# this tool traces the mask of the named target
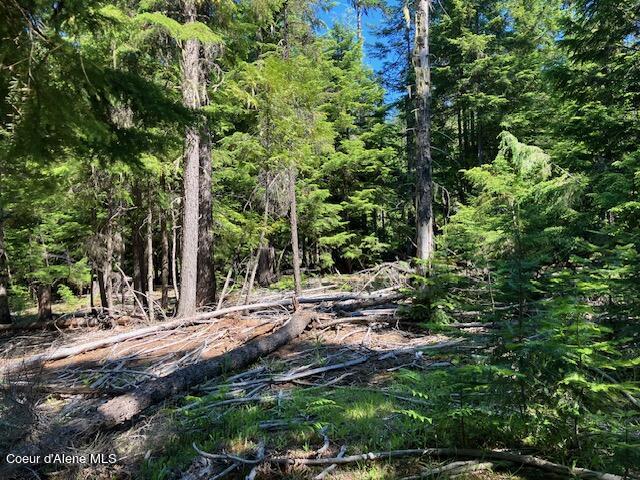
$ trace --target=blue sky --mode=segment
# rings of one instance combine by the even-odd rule
[[[374,33],[375,27],[380,25],[382,21],[382,13],[378,10],[373,9],[363,15],[363,28],[365,63],[376,71],[380,69],[382,65],[380,60],[372,57],[371,52],[371,48],[376,40]],[[330,28],[335,23],[346,24],[355,31],[356,27],[356,16],[355,11],[349,0],[334,0],[334,6],[327,12],[320,10],[318,17]]]

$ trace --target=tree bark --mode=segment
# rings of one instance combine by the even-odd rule
[[[105,230],[106,244],[106,251],[103,263],[102,270],[104,288],[104,292],[106,303],[102,306],[106,307],[108,312],[111,312],[113,308],[113,293],[112,270],[112,265],[114,252],[113,229],[112,219],[113,213],[111,207],[109,210],[109,219]]]
[[[169,279],[169,240],[168,233],[167,214],[163,212],[161,222],[161,250],[162,248],[161,257],[161,286],[162,290],[161,299],[161,307],[166,310],[168,307]]]
[[[198,266],[199,200],[200,131],[196,125],[191,125],[186,128],[183,173],[183,212],[182,235],[181,270],[180,296],[177,315],[183,317],[190,316],[196,312]],[[183,42],[182,55],[182,90],[183,102],[186,107],[194,111],[200,106],[199,98],[200,70],[199,52],[200,48],[198,40],[190,39]],[[196,9],[195,0],[183,0],[183,13],[187,23],[196,22]]]
[[[5,250],[3,212],[0,208],[0,324],[11,324],[11,317],[9,305],[8,288],[9,290],[9,278],[7,264],[7,256]]]
[[[199,159],[200,163],[199,188],[199,220],[197,298],[197,306],[212,304],[215,298],[215,271],[213,259],[213,227],[212,204],[212,174],[211,143],[209,130],[204,127],[200,141]]]
[[[172,226],[172,235],[171,258],[171,264],[172,286],[174,293],[176,301],[177,303],[179,301],[178,276],[177,252],[178,242],[178,235],[177,231],[179,227],[177,223],[177,216],[172,202],[171,208]]]
[[[38,320],[42,322],[48,321],[52,318],[51,291],[51,285],[47,285],[39,284],[36,289],[38,308]]]
[[[432,192],[433,188],[430,127],[431,79],[429,51],[429,31],[431,0],[419,0],[417,5],[415,21],[416,26],[415,37],[415,45],[413,59],[415,76],[417,112],[416,163],[417,174],[416,195],[417,225],[417,257],[421,260],[427,260],[432,256],[434,248],[433,229],[433,217]]]
[[[131,226],[133,258],[133,281],[135,294],[139,301],[146,304],[146,298],[144,294],[146,290],[146,265],[144,251],[145,247],[142,232],[142,209],[143,207],[142,194],[139,184],[136,182],[132,185],[134,202],[136,209],[131,216],[132,220]]]
[[[147,275],[147,291],[146,291],[148,310],[148,317],[151,322],[155,321],[155,316],[153,295],[154,291],[154,276],[153,253],[153,216],[151,200],[151,192],[149,189],[149,195],[147,209],[147,217],[146,221],[147,225],[146,234],[146,249]]]
[[[106,292],[105,276],[104,271],[101,269],[97,271],[97,280],[101,306],[100,311],[106,310],[109,311],[108,302]]]
[[[300,261],[298,235],[297,214],[296,183],[296,174],[295,167],[291,166],[289,170],[289,191],[290,213],[291,242],[292,246],[293,260],[294,287],[294,307],[297,307],[297,299],[300,295],[301,289],[301,282]]]
[[[270,245],[261,246],[261,253],[259,257],[257,279],[258,284],[262,286],[269,286],[273,281],[275,274],[275,248]]]

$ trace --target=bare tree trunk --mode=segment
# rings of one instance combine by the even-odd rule
[[[4,233],[3,212],[0,208],[0,324],[11,324],[11,317],[9,305],[8,291],[9,287],[9,278],[7,264],[7,258],[5,250],[4,237]]]
[[[161,286],[162,290],[161,299],[161,307],[166,310],[168,307],[169,279],[169,245],[168,228],[166,216],[163,212],[161,222],[161,246],[162,250],[161,255]]]
[[[177,232],[178,228],[177,220],[177,216],[172,203],[171,209],[172,225],[172,244],[171,263],[172,285],[176,302],[179,302],[178,276],[177,252],[178,242],[178,236]]]
[[[146,236],[146,250],[147,272],[147,289],[146,294],[147,298],[148,312],[149,319],[152,323],[155,319],[155,315],[153,295],[154,291],[154,276],[153,253],[153,217],[150,190],[149,191],[149,196],[147,210],[147,217],[146,221],[147,225]]]
[[[101,305],[101,311],[107,310],[109,313],[108,306],[108,300],[106,295],[106,291],[105,278],[104,272],[101,268],[100,270],[98,270],[96,275],[97,279]]]
[[[199,158],[200,164],[199,187],[199,212],[198,261],[197,296],[197,305],[201,306],[213,303],[215,298],[215,272],[213,258],[213,229],[212,206],[212,167],[209,131],[205,128],[200,139],[200,145]]]
[[[183,173],[183,212],[181,266],[181,278],[178,311],[178,316],[189,316],[194,314],[196,310],[198,266],[199,201],[200,132],[197,125],[191,125],[186,128]],[[200,48],[199,41],[194,39],[190,39],[183,42],[182,55],[182,92],[184,106],[195,111],[200,106],[199,95],[200,71],[199,52]],[[196,21],[196,9],[195,0],[183,0],[183,13],[186,20],[189,23]]]
[[[418,0],[415,21],[416,26],[414,54],[413,58],[416,88],[417,118],[417,148],[416,165],[417,173],[416,196],[417,222],[417,257],[422,260],[428,260],[432,255],[434,248],[433,230],[432,179],[432,169],[430,125],[431,81],[429,50],[429,31],[431,0]]]
[[[90,304],[91,314],[95,316],[97,313],[97,311],[95,307],[95,282],[94,278],[95,274],[95,272],[92,268],[91,272],[90,291]]]
[[[113,236],[112,213],[110,208],[109,214],[110,216],[105,232],[106,240],[106,250],[105,257],[103,262],[102,271],[104,291],[105,303],[103,306],[106,307],[108,312],[111,312],[113,308],[113,294],[112,271],[112,264],[114,252]]]
[[[47,285],[39,284],[36,289],[38,308],[38,321],[49,321],[52,317],[51,294],[51,285]]]
[[[290,213],[290,218],[291,238],[293,257],[293,267],[295,291],[294,298],[294,308],[297,308],[297,299],[300,295],[301,287],[300,260],[298,238],[297,213],[296,184],[296,174],[295,167],[291,166],[289,170],[289,191]]]
[[[410,72],[410,68],[407,68],[405,81],[406,81],[407,94],[404,104],[404,112],[406,127],[405,135],[407,163],[407,168],[410,175],[413,173],[415,166],[415,153],[414,148],[415,126],[415,120],[414,105],[412,91],[412,76]],[[408,3],[405,3],[403,7],[403,13],[405,21],[404,38],[407,58],[406,60],[409,67],[412,61],[411,28],[411,15]]]
[[[133,264],[133,281],[135,294],[140,302],[146,304],[146,298],[144,294],[146,290],[146,265],[144,253],[144,242],[142,234],[142,210],[143,206],[142,195],[139,184],[136,182],[132,185],[134,202],[136,209],[133,213],[132,218],[131,232],[132,236]]]

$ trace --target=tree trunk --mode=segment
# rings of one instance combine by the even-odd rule
[[[11,317],[9,305],[8,291],[9,287],[9,278],[7,264],[7,258],[5,250],[4,237],[3,213],[0,208],[0,324],[11,324]]]
[[[291,166],[289,170],[289,192],[291,240],[293,257],[293,267],[295,291],[294,298],[294,307],[297,307],[297,299],[300,295],[301,289],[301,282],[300,261],[298,237],[297,214],[296,183],[296,174],[295,167]]]
[[[135,294],[139,302],[146,303],[146,298],[144,294],[146,290],[146,266],[144,252],[144,242],[142,232],[142,213],[143,203],[141,190],[139,185],[136,181],[132,186],[133,192],[134,204],[136,208],[132,215],[132,223],[131,228],[132,232],[133,268],[133,281]]]
[[[39,284],[37,288],[38,318],[39,322],[48,321],[52,318],[51,293],[51,285],[45,285]]]
[[[416,26],[414,56],[413,55],[416,89],[417,117],[417,134],[416,141],[417,145],[416,160],[417,177],[416,194],[417,226],[417,257],[421,260],[428,260],[432,255],[434,248],[433,230],[432,179],[432,169],[430,123],[431,81],[429,51],[429,29],[431,0],[418,0],[415,22]]]
[[[178,232],[177,217],[172,203],[171,209],[172,225],[172,242],[171,263],[172,285],[176,302],[179,302],[178,275],[177,255],[178,237]]]
[[[213,228],[212,205],[212,175],[211,142],[208,129],[205,128],[200,139],[200,145],[199,158],[200,164],[199,187],[199,214],[198,259],[197,298],[197,306],[212,304],[215,298],[215,272],[213,258]]]
[[[105,275],[103,269],[98,270],[96,275],[98,284],[98,288],[100,297],[101,307],[100,311],[107,309],[107,313],[109,312],[108,301],[106,293]]]
[[[153,294],[154,290],[154,276],[153,253],[153,217],[151,201],[151,192],[149,189],[149,194],[147,210],[147,217],[146,221],[147,225],[146,234],[146,252],[147,272],[147,289],[146,293],[147,299],[149,321],[153,322],[155,320],[155,316]]]
[[[258,284],[262,286],[269,286],[274,281],[275,271],[274,272],[275,264],[275,247],[268,245],[263,246],[265,247],[261,247],[261,253],[259,257],[257,280]]]
[[[196,125],[191,125],[186,128],[183,173],[183,212],[182,235],[181,270],[180,296],[177,315],[183,317],[193,315],[196,310],[198,266],[199,201],[200,132]],[[182,93],[184,106],[195,111],[200,105],[199,99],[200,69],[199,54],[200,46],[198,40],[191,39],[183,41],[182,56]],[[196,22],[196,11],[195,0],[183,0],[183,13],[187,23]]]
[[[95,307],[95,283],[96,283],[94,279],[95,273],[95,272],[92,268],[91,272],[90,291],[90,304],[91,314],[95,316],[96,314],[97,316],[97,311]]]
[[[162,250],[161,255],[161,286],[162,290],[161,299],[161,307],[166,310],[168,306],[169,278],[169,245],[168,228],[166,214],[163,212],[161,222],[161,246]]]
[[[102,268],[105,303],[103,307],[107,308],[107,312],[111,313],[113,306],[113,293],[112,270],[112,264],[114,252],[113,235],[113,227],[111,219],[112,215],[112,211],[109,212],[110,218],[105,231],[106,241],[106,252]]]

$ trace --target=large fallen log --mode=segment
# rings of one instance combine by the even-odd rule
[[[185,367],[169,375],[142,383],[133,391],[114,398],[96,408],[89,411],[84,415],[52,429],[35,440],[26,442],[10,452],[19,455],[38,455],[42,458],[48,453],[63,453],[65,449],[83,439],[88,439],[101,431],[109,430],[137,417],[148,408],[173,396],[183,394],[197,385],[226,372],[242,368],[254,362],[259,358],[276,350],[301,334],[315,317],[315,313],[308,310],[301,310],[293,314],[288,322],[271,335],[257,338],[233,350],[217,357]],[[13,465],[0,466],[0,478],[11,478]]]
[[[235,306],[213,311],[200,313],[191,317],[178,319],[101,338],[93,341],[56,349],[52,351],[38,354],[29,357],[12,360],[0,368],[0,376],[19,370],[36,366],[48,361],[57,360],[77,355],[125,341],[145,337],[161,331],[171,330],[188,326],[240,311],[253,311],[292,305],[292,299],[282,299],[277,301]],[[306,297],[299,297],[298,302],[302,304],[314,304],[330,302],[357,301],[364,302],[381,301],[384,296],[395,295],[388,289],[368,294],[355,294],[349,292],[331,295],[318,295]]]

